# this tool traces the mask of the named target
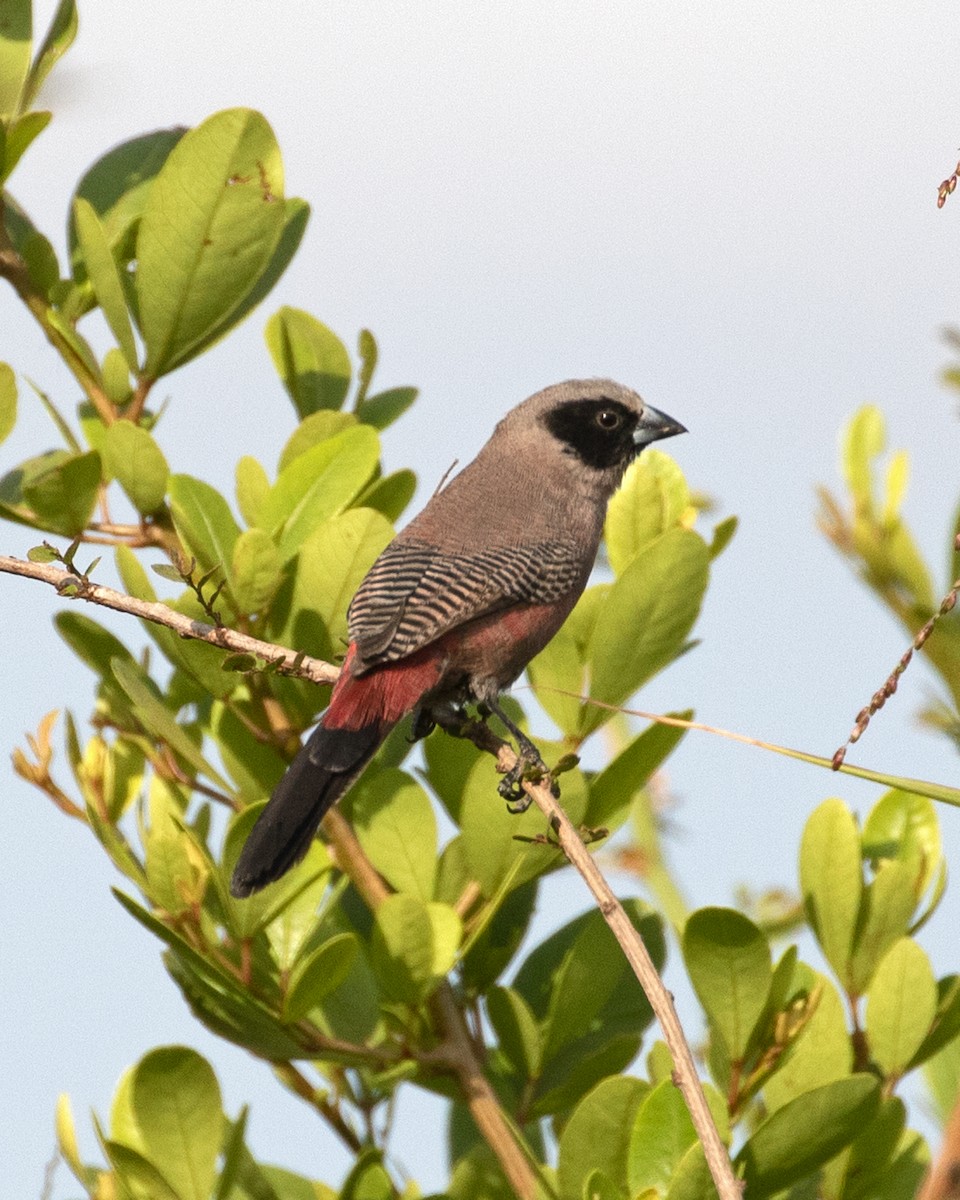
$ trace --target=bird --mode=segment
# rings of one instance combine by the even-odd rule
[[[495,715],[515,739],[519,753],[517,769],[501,784],[501,793],[517,800],[522,770],[531,765],[547,773],[534,745],[504,712],[498,699],[558,631],[587,584],[600,544],[607,505],[629,465],[649,443],[685,432],[685,427],[624,386],[604,378],[561,382],[539,391],[506,413],[475,459],[435,493],[425,507],[386,547],[363,579],[347,610],[348,647],[326,711],[288,768],[249,833],[232,873],[230,890],[237,899],[247,897],[280,878],[306,855],[324,815],[357,779],[393,727],[412,712],[415,739],[475,702],[485,717]]]

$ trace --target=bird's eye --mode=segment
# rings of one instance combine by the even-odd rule
[[[622,416],[615,409],[609,408],[605,408],[599,410],[596,414],[595,419],[597,424],[604,430],[611,431],[619,427],[622,422]]]

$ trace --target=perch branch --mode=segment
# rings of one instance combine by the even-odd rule
[[[221,627],[206,624],[180,614],[163,603],[143,601],[87,579],[53,564],[39,564],[0,554],[0,572],[38,580],[52,586],[62,595],[67,595],[138,617],[169,628],[182,637],[202,641],[224,650],[256,656],[275,666],[280,673],[302,677],[319,684],[332,684],[339,675],[338,668],[323,661],[306,657],[290,649]]]

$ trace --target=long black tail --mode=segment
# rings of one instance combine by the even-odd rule
[[[357,730],[325,727],[321,722],[295,757],[248,836],[231,878],[230,891],[237,898],[247,897],[279,878],[301,860],[307,852],[322,818],[364,768],[390,729],[377,722]]]

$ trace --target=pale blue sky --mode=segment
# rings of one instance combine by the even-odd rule
[[[952,167],[960,140],[956,5],[945,3],[635,3],[293,3],[272,10],[250,0],[132,6],[119,0],[86,0],[79,39],[46,95],[57,118],[17,172],[14,193],[61,247],[68,198],[79,175],[106,148],[133,135],[244,103],[266,113],[285,153],[288,192],[309,199],[314,213],[298,258],[269,300],[229,341],[167,380],[172,403],[159,435],[184,469],[230,491],[234,461],[245,452],[273,462],[294,421],[263,347],[262,324],[281,302],[309,308],[351,343],[364,324],[381,340],[381,384],[418,384],[423,400],[385,439],[387,465],[415,465],[427,495],[455,457],[467,462],[505,410],[537,388],[568,376],[612,375],[683,421],[691,433],[669,447],[695,486],[741,517],[741,531],[718,565],[697,632],[704,643],[640,696],[643,708],[694,706],[700,719],[829,755],[905,646],[904,636],[860,588],[813,527],[814,485],[837,485],[837,431],[860,402],[877,401],[914,464],[907,513],[934,568],[944,570],[948,524],[958,494],[956,401],[936,380],[948,357],[937,331],[960,318],[956,281],[960,196],[938,213],[935,187]],[[252,1100],[252,1143],[261,1156],[336,1183],[347,1164],[337,1145],[242,1052],[203,1034],[160,965],[157,945],[122,913],[107,890],[117,880],[91,839],[2,766],[4,1068],[0,1092],[9,1195],[39,1196],[58,1091],[71,1093],[88,1155],[95,1155],[87,1111],[105,1113],[119,1072],[153,1045],[184,1040],[212,1058],[231,1112]],[[671,855],[693,903],[729,903],[737,882],[795,885],[795,851],[806,814],[834,791],[866,813],[878,790],[693,734],[670,763],[670,783],[681,803]],[[66,695],[80,716],[89,708],[90,678],[50,630],[55,597],[37,584],[0,578],[7,688],[0,709],[0,746],[10,748]],[[851,759],[885,770],[955,781],[956,755],[913,725],[931,678],[919,663]],[[0,293],[0,355],[68,405],[75,391],[7,290]],[[426,1188],[447,1177],[419,1107],[401,1104],[396,1153]],[[958,891],[922,936],[939,974],[957,969]],[[55,441],[27,399],[21,430],[2,448],[3,467]],[[546,924],[586,907],[579,882],[565,876],[546,890]],[[11,525],[0,534],[0,550],[23,554],[35,538]],[[942,812],[947,847],[956,846],[960,813]],[[53,1200],[76,1194],[61,1166]]]

